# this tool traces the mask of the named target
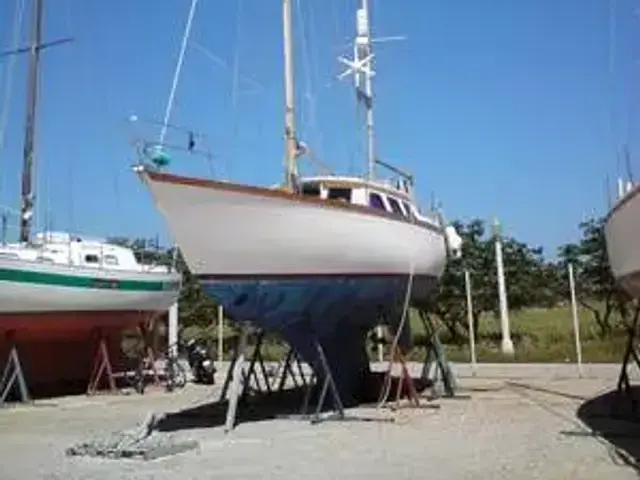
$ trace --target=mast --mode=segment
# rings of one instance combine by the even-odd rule
[[[294,177],[296,173],[296,161],[297,145],[295,131],[294,104],[294,87],[293,60],[292,27],[291,0],[283,0],[283,27],[284,61],[285,97],[285,151],[286,155],[285,174],[285,183],[290,190],[293,190]]]
[[[337,77],[341,79],[353,73],[355,85],[357,101],[364,104],[366,112],[366,138],[367,178],[374,181],[375,173],[376,157],[374,143],[373,89],[372,84],[372,77],[376,74],[372,69],[372,61],[374,56],[372,52],[372,40],[369,25],[369,17],[368,0],[361,0],[361,7],[357,10],[356,21],[357,34],[354,44],[354,60],[349,60],[338,56],[339,61],[348,68]]]
[[[367,169],[367,177],[371,182],[375,177],[374,123],[373,108],[372,66],[373,57],[371,43],[371,37],[369,25],[369,17],[368,0],[362,0],[361,8],[357,13],[357,36],[354,48],[356,61],[363,59],[368,59],[367,64],[367,70],[361,73],[364,77],[364,92],[358,94],[365,106],[366,111]]]
[[[23,160],[22,185],[22,199],[20,223],[20,242],[29,242],[32,221],[34,200],[32,175],[33,175],[35,129],[40,54],[41,44],[43,0],[35,0],[32,14],[30,56],[27,89],[27,111],[26,115]]]

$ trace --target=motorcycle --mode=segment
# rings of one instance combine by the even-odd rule
[[[215,383],[215,376],[216,370],[213,359],[203,344],[193,339],[192,339],[187,342],[186,347],[187,359],[194,378],[194,382],[203,384],[212,385]]]

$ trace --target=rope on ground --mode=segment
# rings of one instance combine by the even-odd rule
[[[154,434],[155,429],[164,416],[150,413],[142,424],[134,429],[110,433],[103,437],[93,437],[69,447],[66,451],[67,456],[86,456],[116,459],[127,458],[141,458],[145,460],[151,460],[165,456],[173,455],[195,449],[199,447],[199,443],[194,440],[179,441],[170,434]]]

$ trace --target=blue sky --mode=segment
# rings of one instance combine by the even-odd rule
[[[517,7],[509,0],[371,0],[374,36],[406,35],[408,40],[377,45],[375,82],[378,155],[416,174],[420,202],[427,203],[434,191],[449,218],[500,217],[506,233],[554,252],[557,245],[575,239],[580,220],[606,211],[605,176],[609,175],[612,188],[621,170],[616,152],[625,141],[637,155],[638,95],[631,86],[638,83],[640,24],[632,0],[615,0],[615,22],[611,32],[609,0],[521,0]],[[74,36],[75,42],[44,52],[37,137],[39,220],[42,224],[47,209],[54,227],[100,235],[167,236],[166,228],[150,197],[129,168],[136,156],[128,143],[135,132],[126,120],[131,115],[162,119],[190,0],[89,2],[77,0],[46,1],[45,40]],[[281,6],[278,0],[199,0],[171,122],[206,133],[216,174],[235,181],[268,185],[281,180],[283,156]],[[363,136],[351,82],[334,80],[341,68],[335,56],[350,53],[343,45],[354,35],[357,0],[294,1],[298,133],[325,163],[337,170],[357,172],[364,167]],[[0,153],[0,203],[17,207],[22,153],[26,56],[16,61],[5,142]],[[0,2],[0,43],[9,49],[15,0]],[[209,170],[203,159],[176,158],[172,168],[179,172],[205,176]],[[4,88],[9,60],[0,59],[0,86]],[[234,64],[240,74],[234,93]],[[25,21],[22,38],[28,38]]]

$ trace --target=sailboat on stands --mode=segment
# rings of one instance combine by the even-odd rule
[[[143,265],[136,260],[133,250],[98,239],[62,232],[42,232],[31,235],[34,199],[32,184],[40,50],[48,45],[41,42],[43,0],[35,0],[33,7],[31,47],[7,53],[29,52],[28,94],[22,181],[22,204],[20,214],[20,235],[18,243],[6,244],[4,237],[0,249],[0,352],[5,357],[16,343],[30,384],[71,380],[78,376],[87,382],[91,365],[90,331],[100,328],[105,334],[114,333],[115,348],[119,349],[120,330],[137,325],[166,312],[179,296],[181,281],[180,274],[163,266]],[[55,351],[55,345],[67,345],[60,351]]]
[[[617,283],[633,298],[640,298],[640,248],[637,243],[640,236],[640,185],[635,185],[630,181],[625,183],[620,179],[618,187],[618,199],[608,213],[605,219],[605,236],[608,256],[611,270]]]
[[[320,365],[315,342],[321,344],[343,401],[349,403],[356,401],[369,369],[366,341],[367,333],[384,318],[406,345],[410,336],[409,322],[402,321],[408,291],[413,302],[424,301],[433,293],[444,270],[448,253],[459,248],[460,240],[452,227],[448,227],[437,212],[421,214],[412,197],[412,176],[406,175],[402,186],[376,181],[370,173],[366,178],[351,176],[330,176],[299,177],[295,160],[305,152],[295,135],[291,1],[283,0],[285,84],[285,113],[286,165],[284,185],[270,188],[180,176],[164,172],[159,166],[167,166],[166,154],[149,145],[141,147],[142,160],[134,169],[150,190],[192,272],[199,280],[203,289],[233,320],[251,323],[263,329],[280,334],[321,377],[325,374]],[[373,118],[371,108],[371,45],[368,24],[367,5],[365,1],[358,13],[358,32],[354,61],[348,62],[356,76],[357,93],[367,106],[370,168],[373,163]]]

